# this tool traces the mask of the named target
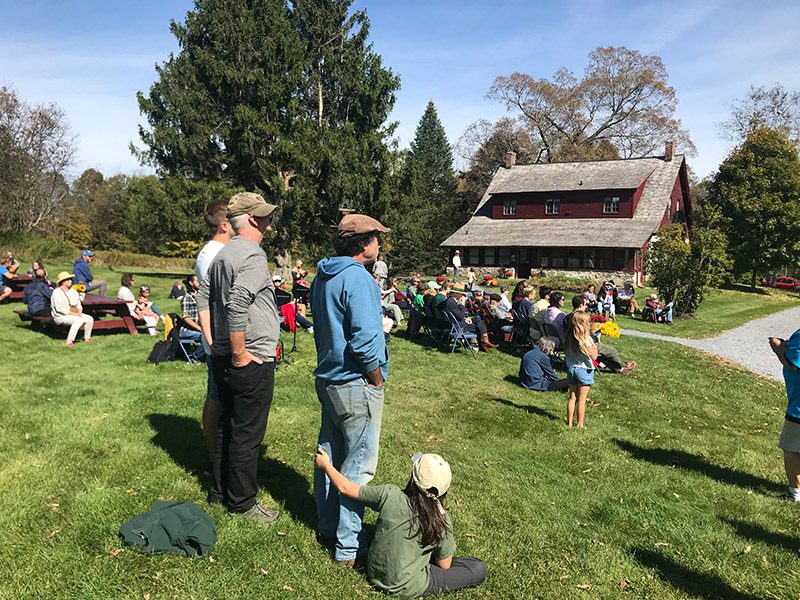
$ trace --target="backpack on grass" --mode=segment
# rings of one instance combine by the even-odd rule
[[[178,355],[180,341],[179,334],[182,321],[176,314],[170,312],[169,317],[171,321],[172,327],[167,330],[166,339],[158,342],[154,345],[148,358],[148,362],[155,365],[164,362],[175,360]]]

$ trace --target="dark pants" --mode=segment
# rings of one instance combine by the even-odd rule
[[[564,379],[560,379],[556,381],[550,381],[548,385],[548,391],[564,391],[568,390],[569,386],[566,378]]]
[[[464,332],[472,333],[476,333],[479,335],[483,335],[487,333],[487,330],[483,320],[479,315],[472,315],[468,318],[472,318],[472,324],[466,323],[466,321],[462,321],[460,324]]]
[[[468,557],[453,557],[451,567],[443,570],[434,564],[430,565],[429,581],[427,590],[424,595],[435,595],[476,586],[485,581],[487,570],[485,563],[479,559]]]
[[[598,360],[606,365],[606,367],[614,371],[620,371],[623,367],[623,362],[619,352],[615,347],[599,342],[597,343],[598,355]]]
[[[212,363],[222,408],[222,414],[217,431],[217,441],[212,466],[214,482],[208,496],[211,502],[222,502],[230,512],[245,512],[255,505],[257,489],[257,470],[263,438],[265,434],[274,389],[274,362],[259,364],[253,362],[242,368],[231,367],[231,356],[221,357],[213,356]]]

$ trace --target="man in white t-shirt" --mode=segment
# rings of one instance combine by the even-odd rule
[[[460,251],[456,250],[452,260],[452,262],[454,269],[454,279],[453,277],[454,282],[458,281],[459,274],[462,264],[461,262]]]
[[[227,219],[228,200],[218,200],[207,205],[204,214],[204,219],[211,233],[212,237],[201,250],[196,259],[195,272],[199,282],[204,279],[212,262],[219,251],[231,240],[234,235],[233,229]],[[208,363],[208,378],[207,393],[202,416],[202,425],[209,455],[209,463],[213,458],[217,435],[217,426],[221,416],[222,408],[211,364],[212,351],[206,340],[202,339],[203,347],[205,351]]]

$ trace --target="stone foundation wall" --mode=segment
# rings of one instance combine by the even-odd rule
[[[615,271],[568,270],[553,268],[544,268],[545,276],[565,277],[602,282],[612,279],[619,287],[626,281],[631,281],[636,284],[634,272]],[[476,276],[476,281],[482,282],[484,275],[490,275],[496,278],[506,278],[501,267],[473,266]],[[532,273],[524,274],[513,269],[514,273],[510,278],[515,279],[529,279],[533,276],[538,275],[538,269],[532,269]],[[470,267],[462,268],[458,278],[464,282]],[[452,280],[454,269],[450,265],[447,269],[446,276]]]

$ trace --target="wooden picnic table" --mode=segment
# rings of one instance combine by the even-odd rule
[[[9,299],[18,301],[23,299],[23,294],[25,286],[26,286],[33,281],[34,277],[26,274],[27,275],[18,275],[13,278],[9,278],[3,277],[3,283],[13,290],[9,298]]]
[[[81,301],[84,312],[95,318],[94,330],[109,329],[125,329],[132,335],[137,335],[136,324],[136,320],[131,316],[127,301],[118,298],[103,296],[95,294],[86,294]]]

